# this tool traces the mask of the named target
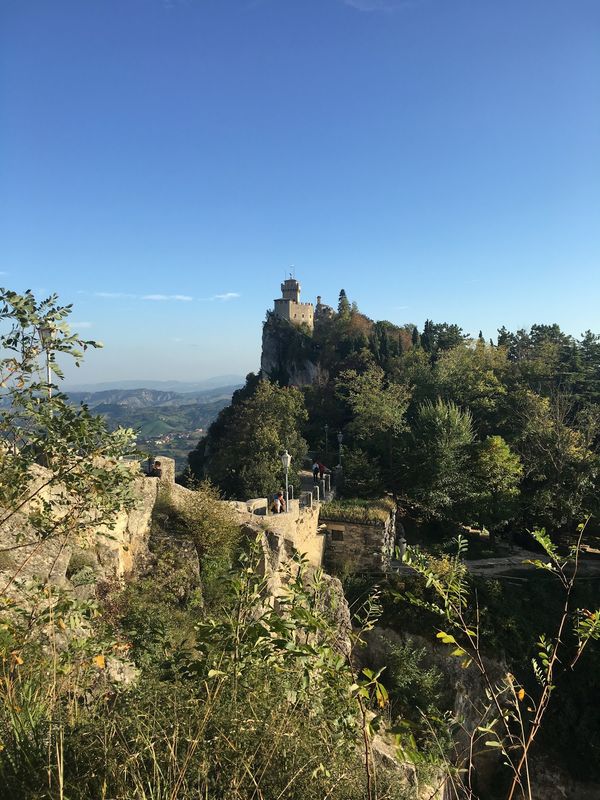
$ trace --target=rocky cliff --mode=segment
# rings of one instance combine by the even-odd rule
[[[269,312],[263,327],[261,362],[261,371],[263,375],[283,386],[303,386],[327,381],[328,376],[319,363],[318,352],[309,331],[293,325]]]

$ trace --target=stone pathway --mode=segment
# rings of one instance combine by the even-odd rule
[[[308,470],[302,470],[300,473],[302,484],[301,488],[302,492],[312,492],[314,487],[314,482],[312,472]],[[320,500],[323,501],[328,502],[332,500],[335,494],[335,490],[331,490],[324,499],[321,495]]]
[[[545,561],[543,555],[521,548],[514,548],[510,555],[484,559],[464,560],[467,567],[472,574],[484,576],[498,576],[517,571],[524,572],[538,569],[527,561],[538,560]],[[578,578],[596,579],[600,578],[600,559],[583,555],[579,559]],[[412,568],[404,565],[398,561],[392,561],[392,570],[401,574],[409,574],[413,572]],[[527,580],[527,576],[509,575],[510,578]]]

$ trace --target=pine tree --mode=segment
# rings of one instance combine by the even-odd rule
[[[420,340],[420,338],[417,326],[414,326],[412,333],[412,343],[413,347],[415,347],[419,346]]]
[[[421,345],[423,349],[427,352],[431,352],[433,348],[434,343],[433,338],[433,324],[431,320],[427,319],[424,324],[424,328],[423,332],[421,336]]]
[[[339,295],[338,308],[338,312],[340,316],[344,317],[348,317],[350,314],[351,307],[345,291],[344,289],[341,289]]]

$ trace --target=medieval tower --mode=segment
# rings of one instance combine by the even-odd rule
[[[274,311],[275,315],[296,325],[305,324],[312,332],[314,323],[314,311],[312,303],[300,303],[300,297],[301,287],[299,282],[295,279],[290,277],[281,284],[282,297],[274,300]]]

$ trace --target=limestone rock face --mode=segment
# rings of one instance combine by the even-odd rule
[[[84,587],[99,578],[122,577],[135,571],[147,558],[152,514],[160,482],[169,482],[174,474],[174,463],[172,459],[163,458],[163,478],[147,478],[141,473],[137,461],[126,465],[137,474],[131,487],[136,500],[132,509],[118,513],[112,529],[104,526],[90,531],[88,535],[78,540],[67,537],[40,539],[28,519],[28,513],[33,509],[26,505],[0,526],[0,579],[10,584],[15,576],[21,581],[33,579],[58,585],[75,587],[77,596],[85,597],[90,593]],[[38,498],[51,500],[54,493],[59,494],[62,490],[50,483],[51,473],[43,467],[37,465],[32,471],[31,495],[39,489]]]
[[[281,385],[302,386],[326,382],[329,374],[320,365],[311,337],[284,320],[271,316],[265,323],[263,329],[261,360],[261,373],[265,376]]]
[[[140,476],[135,479],[133,490],[136,498],[135,506],[128,512],[119,512],[114,530],[100,531],[92,548],[97,558],[97,577],[114,577],[121,578],[134,572],[141,567],[148,555],[148,542],[150,533],[152,514],[158,491],[159,479]]]

